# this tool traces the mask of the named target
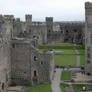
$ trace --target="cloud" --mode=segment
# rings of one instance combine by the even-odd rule
[[[23,21],[24,19],[24,15],[27,14],[32,14],[33,16],[33,20],[45,20],[45,17],[48,16],[53,16],[55,21],[62,21],[66,20],[64,21],[71,20],[79,20],[77,21],[81,20],[80,21],[85,19],[84,3],[84,2],[88,1],[86,0],[0,0],[0,13],[3,14],[14,14],[16,18],[17,17],[20,17]],[[90,1],[92,0],[89,0]]]

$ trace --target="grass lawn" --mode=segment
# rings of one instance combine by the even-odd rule
[[[64,53],[55,54],[54,61],[55,59],[55,64],[61,66],[68,66],[66,65],[76,66],[76,54],[74,49],[74,45],[72,44],[56,44],[54,45],[50,45],[40,46],[39,48],[40,52],[42,52],[47,49],[53,49],[55,51],[64,51]]]
[[[55,60],[55,64],[61,66],[66,66],[71,65],[72,66],[76,66],[76,55],[55,55],[54,60]]]
[[[60,86],[60,87],[62,91],[63,92],[65,92],[65,88],[68,87],[68,84],[61,83]]]
[[[82,90],[83,87],[89,85],[87,84],[72,84],[73,87],[76,91],[81,90]]]
[[[80,63],[81,67],[83,65],[85,65],[85,50],[84,46],[80,45],[78,45],[78,49],[80,54]]]
[[[43,45],[38,48],[40,49],[71,49],[75,46],[72,44],[50,44],[48,45]]]
[[[51,84],[49,83],[45,84],[42,84],[35,86],[32,87],[27,89],[25,92],[52,92],[51,88]]]
[[[92,84],[72,84],[73,88],[77,91],[82,90],[83,86],[92,85]],[[68,84],[62,83],[61,82],[60,87],[62,91],[62,92],[66,92],[65,89],[65,88],[69,86]]]
[[[69,71],[62,71],[61,78],[61,80],[71,80],[71,72]]]

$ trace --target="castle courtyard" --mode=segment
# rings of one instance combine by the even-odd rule
[[[55,59],[55,65],[62,66],[70,66],[74,67],[77,66],[77,56],[80,56],[79,63],[80,61],[80,66],[84,65],[85,63],[85,54],[84,49],[82,45],[78,45],[77,47],[78,47],[79,54],[76,53],[74,44],[72,44],[66,43],[68,44],[61,43],[63,44],[58,44],[52,45],[54,44],[50,45],[40,46],[39,48],[40,52],[43,52],[45,50],[54,50],[55,54],[54,61]],[[59,53],[56,53],[56,51],[59,51]],[[61,54],[60,52],[61,50]]]
[[[76,4],[74,6],[72,0],[63,0],[66,1],[64,6],[63,4],[62,6],[68,8],[68,13],[64,7],[64,9],[62,13],[61,11],[62,7],[61,6],[62,3],[61,0],[53,0],[52,3],[49,3],[49,8],[45,5],[48,0],[45,1],[45,0],[40,3],[36,1],[34,5],[33,5],[29,2],[34,2],[35,0],[29,0],[24,3],[24,0],[21,3],[20,0],[16,1],[20,6],[16,6],[18,10],[20,10],[19,8],[22,4],[25,5],[25,3],[30,3],[24,8],[23,6],[21,9],[24,9],[22,15],[18,17],[16,15],[8,14],[7,15],[2,12],[4,12],[1,7],[3,6],[5,9],[10,6],[11,7],[12,5],[14,10],[15,9],[14,4],[16,5],[16,3],[15,2],[11,3],[12,1],[11,0],[7,0],[3,2],[5,0],[2,0],[3,4],[2,4],[0,0],[0,8],[2,11],[0,15],[0,92],[92,92],[92,2],[85,2],[85,4],[84,5],[84,1],[80,0],[80,4],[78,0],[73,2]],[[29,9],[33,15],[29,13],[30,14],[25,14],[25,19],[21,19],[26,9]],[[42,10],[41,5],[47,9],[48,13],[44,13],[46,12],[44,9],[43,13]],[[40,19],[38,22],[37,18],[36,17],[40,16],[39,18],[44,17],[45,17],[43,21]],[[57,1],[60,6],[54,7],[50,7],[54,4],[56,5]],[[76,7],[77,6],[77,2],[78,2],[78,6],[81,6],[84,11],[80,11],[80,7]],[[64,15],[65,16],[67,20],[66,21],[60,20],[60,18],[63,19]],[[77,15],[77,13],[72,13],[76,11],[80,12],[79,14],[82,13],[82,15]],[[31,10],[34,7],[33,11],[35,11],[36,16],[34,14]],[[75,14],[75,16],[69,16],[69,14]],[[73,12],[72,11],[73,7],[77,8],[77,11],[75,8]],[[57,11],[57,13],[53,14],[54,11]],[[58,7],[58,11],[54,9]],[[41,10],[39,12],[35,10]],[[49,13],[51,13],[51,16],[49,16]],[[84,20],[80,20],[84,17]],[[66,5],[70,4],[69,7]],[[6,1],[11,1],[10,3],[8,2]],[[76,20],[77,16],[78,18],[76,22]],[[34,19],[34,18],[36,18],[36,22]],[[51,11],[48,10],[51,8]],[[73,22],[71,19],[73,19],[74,18]],[[83,8],[82,3],[84,6]],[[65,15],[66,13],[67,17]],[[69,2],[72,1],[71,3]],[[39,3],[40,5],[37,4]],[[63,13],[66,12],[65,14]]]

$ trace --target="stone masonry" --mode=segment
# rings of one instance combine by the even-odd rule
[[[33,85],[41,83],[50,82],[52,78],[53,74],[54,66],[54,55],[53,51],[48,51],[43,53],[39,53],[38,49],[35,47],[33,45],[30,40],[26,40],[23,38],[16,38],[12,40],[11,45],[11,82],[12,80],[11,84],[14,85],[12,84],[19,85]]]
[[[85,17],[86,21],[85,26],[85,46],[86,52],[85,50],[86,59],[85,70],[88,75],[92,75],[92,3],[88,2],[86,2],[85,5]]]
[[[21,21],[20,18],[16,18],[12,15],[0,15],[0,92],[6,92],[9,85],[28,85],[30,86],[42,83],[50,82],[52,80],[54,68],[54,55],[53,51],[45,51],[42,53],[39,52],[38,47],[40,45],[60,43],[80,43],[84,44],[85,39],[86,37],[86,45],[85,43],[86,49],[86,55],[87,53],[86,59],[86,63],[85,68],[87,73],[92,74],[92,70],[90,70],[92,65],[91,58],[91,30],[91,18],[92,12],[91,14],[92,4],[90,3],[86,3],[86,32],[84,31],[85,25],[85,23],[83,22],[61,22],[55,23],[57,22],[53,22],[53,17],[46,17],[45,22],[37,22],[32,21],[32,15],[29,15],[29,14],[25,16],[25,21]],[[83,34],[85,33],[86,35]]]

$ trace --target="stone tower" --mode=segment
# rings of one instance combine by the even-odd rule
[[[25,15],[25,19],[27,24],[32,24],[32,15]]]
[[[11,42],[11,84],[20,85],[33,85],[49,82],[52,80],[54,71],[54,52],[52,51],[48,51],[41,53],[39,51],[36,47],[35,45],[36,45],[35,41],[33,44],[32,40],[23,38],[13,38]]]
[[[47,31],[47,37],[48,37],[52,34],[53,28],[53,17],[46,17],[46,21]]]
[[[11,59],[10,54],[10,43],[12,36],[13,25],[12,24],[13,19],[13,15],[3,15],[5,16],[0,15],[0,92],[8,92],[6,91],[8,86],[10,83],[11,72],[10,65],[10,57]]]
[[[92,66],[92,53],[91,55],[92,51],[92,3],[88,2],[86,2],[85,5],[85,21],[86,19],[85,28],[85,46],[86,52],[85,50],[86,55],[85,53],[86,57],[85,70],[88,75],[92,75],[92,68],[91,70]]]

